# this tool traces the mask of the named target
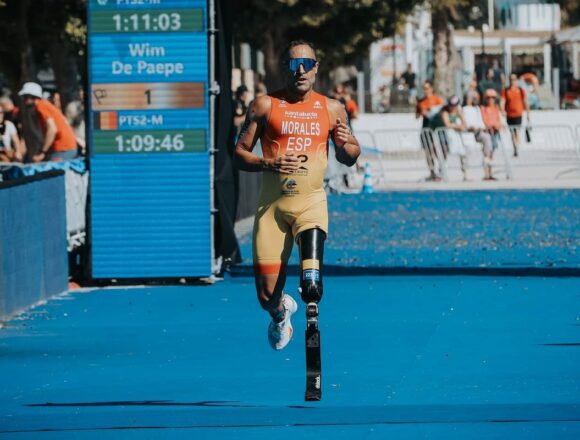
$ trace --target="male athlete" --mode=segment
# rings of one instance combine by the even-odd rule
[[[261,306],[273,317],[268,329],[269,344],[276,350],[281,350],[288,344],[292,336],[291,315],[297,311],[297,303],[290,295],[283,293],[286,277],[286,268],[294,240],[298,243],[301,263],[300,288],[301,297],[307,303],[318,303],[322,296],[322,267],[324,241],[328,230],[328,212],[323,180],[327,163],[329,138],[335,143],[337,160],[348,166],[354,165],[360,153],[360,147],[346,125],[347,116],[341,103],[313,91],[318,64],[313,46],[305,41],[294,41],[288,45],[281,57],[285,88],[269,95],[256,98],[250,107],[236,146],[236,162],[239,168],[246,171],[263,172],[262,189],[256,213],[253,238],[253,257],[256,289]],[[251,152],[259,138],[261,142],[263,158]]]

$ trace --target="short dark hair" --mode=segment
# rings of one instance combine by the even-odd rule
[[[309,46],[313,51],[316,57],[316,50],[314,44],[308,41],[302,40],[293,40],[286,46],[281,54],[280,59],[282,62],[287,60],[290,59],[290,53],[291,49],[297,46],[304,45]]]
[[[428,86],[433,87],[433,83],[429,80],[425,80],[423,84],[424,85],[430,85]]]

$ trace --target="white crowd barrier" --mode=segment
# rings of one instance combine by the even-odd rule
[[[474,132],[465,131],[459,132],[455,130],[444,128],[435,128],[436,140],[439,144],[444,156],[442,163],[443,170],[442,174],[445,180],[450,180],[450,171],[459,169],[464,170],[469,177],[471,171],[478,169],[483,169],[484,160],[483,145],[478,141]],[[493,159],[491,163],[494,176],[509,180],[513,179],[512,166],[509,155],[509,136],[507,139],[504,133],[500,132],[496,139],[496,147],[493,153]]]
[[[467,176],[476,176],[483,171],[483,162],[484,158],[482,144],[476,140],[475,134],[471,132],[462,132],[441,128],[435,130],[404,128],[396,129],[356,130],[355,134],[362,148],[361,163],[370,162],[376,182],[413,182],[424,180],[431,168],[445,180],[455,181],[461,178],[460,170],[467,169]],[[503,179],[551,180],[563,178],[571,173],[580,174],[580,125],[573,128],[568,125],[543,125],[535,124],[527,127],[512,127],[502,130],[497,138],[497,146],[493,155],[492,167],[494,176]],[[514,140],[520,142],[515,156]]]
[[[548,178],[558,179],[567,175],[580,170],[580,146],[579,129],[574,130],[570,125],[545,125],[536,124],[527,126],[509,126],[509,134],[506,135],[509,154],[513,156],[516,151],[515,145],[517,145],[517,157],[512,162],[522,168],[536,168],[549,170]]]

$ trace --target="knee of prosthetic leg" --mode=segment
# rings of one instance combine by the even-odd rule
[[[302,300],[306,303],[311,303],[313,302],[318,304],[322,298],[323,290],[322,284],[320,280],[308,280],[302,279],[300,285],[300,293]],[[304,278],[304,272],[301,277]]]

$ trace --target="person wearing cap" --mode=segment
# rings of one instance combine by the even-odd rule
[[[445,161],[450,151],[450,142],[459,142],[451,152],[459,155],[461,168],[463,176],[463,180],[468,180],[467,175],[467,163],[465,151],[460,137],[454,136],[447,131],[452,130],[459,132],[466,131],[466,124],[460,106],[460,101],[458,97],[454,95],[448,99],[447,103],[431,121],[431,129],[443,128],[447,129],[439,133],[439,138],[442,148],[443,155]]]
[[[26,82],[18,94],[22,96],[25,107],[33,107],[36,111],[43,134],[43,143],[40,153],[33,155],[31,160],[34,162],[66,160],[77,158],[77,142],[73,131],[60,110],[47,100],[43,98],[42,89],[39,84],[32,82]]]
[[[490,88],[485,91],[484,96],[484,104],[480,106],[482,117],[486,128],[491,137],[492,143],[492,152],[490,158],[491,159],[494,151],[497,149],[500,141],[500,131],[505,128],[504,124],[501,117],[501,111],[497,102],[498,96],[497,92],[493,89]],[[495,180],[490,174],[489,180]]]

